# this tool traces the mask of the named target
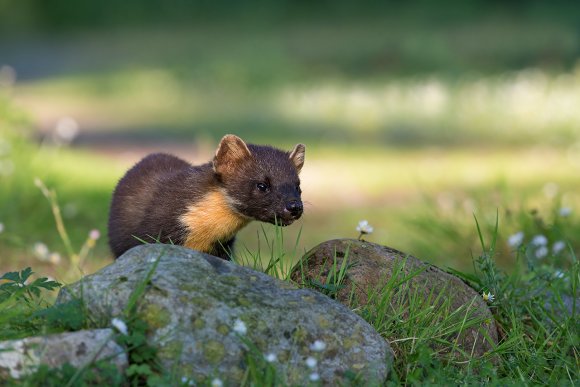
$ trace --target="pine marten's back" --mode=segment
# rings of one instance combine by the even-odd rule
[[[143,159],[127,172],[125,176],[121,179],[114,192],[111,207],[109,222],[109,239],[114,255],[118,256],[130,248],[146,241],[150,243],[155,242],[182,244],[184,237],[184,230],[172,220],[171,214],[179,214],[187,201],[194,200],[195,190],[180,189],[191,174],[199,175],[203,174],[203,168],[194,169],[190,164],[176,157],[166,154],[152,154]]]
[[[291,153],[265,146],[248,145],[236,136],[228,135],[223,138],[212,162],[199,166],[194,166],[176,157],[165,154],[153,154],[146,157],[129,170],[119,182],[113,194],[109,220],[109,240],[112,251],[117,258],[128,249],[144,242],[157,242],[181,245],[229,259],[236,232],[253,219],[284,225],[290,224],[302,214],[302,206],[298,174],[304,162],[304,145],[298,144]]]

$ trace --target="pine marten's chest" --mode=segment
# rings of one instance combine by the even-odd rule
[[[187,230],[184,245],[189,248],[205,252],[210,252],[215,244],[220,242],[224,243],[231,239],[242,228],[249,223],[250,219],[241,215],[233,210],[228,203],[225,195],[222,191],[216,190],[208,193],[200,200],[188,206],[186,211],[179,219],[181,223]]]

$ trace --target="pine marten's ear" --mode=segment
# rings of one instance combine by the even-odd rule
[[[290,159],[294,164],[298,173],[300,173],[301,170],[304,164],[305,158],[305,145],[303,144],[297,144],[294,148],[290,153],[289,157]]]
[[[237,170],[239,165],[252,157],[252,155],[245,142],[240,138],[234,135],[225,135],[221,140],[218,146],[213,162],[213,168],[216,173],[221,174],[228,174]]]

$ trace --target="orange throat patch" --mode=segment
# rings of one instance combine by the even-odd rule
[[[187,230],[187,236],[185,240],[184,246],[196,250],[208,253],[211,253],[215,244],[219,242],[225,243],[234,236],[237,232],[251,221],[251,219],[240,214],[233,210],[227,200],[226,194],[221,191],[217,190],[210,192],[193,205],[188,206],[187,210],[180,218],[180,222]]]

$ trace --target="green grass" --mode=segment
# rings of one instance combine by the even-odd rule
[[[479,291],[490,291],[497,297],[492,307],[501,330],[501,344],[488,359],[471,359],[467,365],[441,359],[433,350],[432,341],[436,336],[438,344],[453,347],[434,331],[452,332],[475,322],[443,308],[436,314],[425,314],[425,300],[412,296],[410,308],[393,313],[384,309],[391,294],[387,288],[370,298],[377,304],[356,310],[392,343],[398,355],[389,384],[484,382],[494,385],[512,384],[565,384],[576,380],[577,344],[577,327],[572,318],[562,320],[559,310],[562,295],[577,295],[579,269],[576,257],[578,225],[575,214],[563,217],[559,212],[563,201],[572,199],[554,191],[552,185],[539,194],[531,194],[528,202],[521,202],[521,196],[500,185],[493,190],[483,193],[471,188],[461,195],[453,191],[439,198],[426,196],[411,210],[392,209],[385,205],[355,210],[351,208],[331,217],[332,208],[311,215],[323,224],[322,231],[310,231],[310,238],[322,239],[330,232],[345,230],[335,236],[357,236],[354,227],[360,218],[368,216],[377,231],[368,239],[383,239],[380,218],[399,214],[406,228],[393,235],[387,234],[387,240],[411,231],[421,239],[414,238],[408,250],[424,260],[441,253],[441,262],[453,265],[446,255],[458,254],[461,265],[471,264],[470,252],[484,249],[471,271],[459,273]],[[32,241],[44,234],[65,252],[50,209],[51,205],[62,205],[62,197],[87,194],[107,184],[110,171],[91,174],[87,156],[67,150],[38,149],[12,130],[3,133],[11,142],[17,171],[26,171],[25,180],[17,173],[9,176],[9,190],[0,191],[17,205],[29,204],[44,216],[27,220],[9,216],[15,208],[4,206],[3,218],[7,228],[0,236],[11,253],[3,256],[3,262],[11,267],[31,262],[62,278],[72,272],[73,279],[81,275],[70,256],[59,265],[47,268],[31,258],[13,261],[20,250],[25,254],[31,250],[13,242],[16,234],[11,224],[23,224],[27,227],[20,237]],[[17,294],[2,303],[2,338],[15,338],[43,332],[77,329],[88,324],[79,320],[79,305],[52,306],[41,298],[26,302]],[[293,233],[282,234],[282,229],[260,229],[260,236],[243,237],[238,261],[285,280],[292,265],[302,254],[303,238],[308,235],[309,222]],[[272,367],[255,354],[249,358],[248,384],[278,380]],[[113,375],[110,380],[138,379],[169,380],[173,377],[156,368],[135,362],[130,375]],[[532,244],[532,237],[539,234],[547,236],[547,246],[551,248],[560,240],[568,242],[568,248],[540,259],[534,258],[538,248]],[[63,195],[48,201],[29,178],[38,172],[47,181],[58,186]],[[29,380],[33,386],[40,377],[67,382],[78,376],[77,370],[48,371],[43,369]],[[349,268],[343,265],[337,268],[332,283],[311,283],[314,288],[332,297]],[[521,230],[525,235],[522,246],[513,254],[506,244],[507,236]],[[71,233],[71,244],[78,251],[93,223],[87,222],[82,230]],[[102,200],[100,210],[97,202],[78,215],[82,220],[98,213],[103,221],[107,200]],[[144,344],[141,333],[145,328],[136,323],[134,330],[136,348]],[[475,230],[470,215],[475,206],[482,229]],[[63,219],[69,230],[83,225],[77,218]],[[530,186],[526,179],[538,179],[538,190],[542,189],[540,177],[521,177],[523,187]],[[547,297],[551,297],[557,308],[543,309]],[[404,312],[410,314],[409,323],[402,323],[398,317]],[[108,261],[97,255],[92,265],[103,265]],[[398,153],[390,157],[401,160],[405,168],[404,153]],[[352,180],[365,185],[365,180],[354,174]],[[244,242],[261,240],[255,249]],[[497,263],[510,266],[507,272],[498,269]],[[489,246],[482,237],[492,235],[493,242]],[[94,374],[86,372],[83,380],[93,380]],[[501,227],[497,228],[497,207],[500,213]],[[469,160],[469,154],[462,153],[458,160]],[[433,184],[446,185],[430,175]],[[380,192],[380,182],[369,182],[374,186]],[[344,150],[339,155],[355,159]],[[34,155],[38,159],[32,163],[27,155]],[[411,169],[413,158],[409,158],[407,167]],[[63,164],[72,174],[63,173]],[[426,252],[417,255],[412,248]],[[517,180],[515,171],[510,179]],[[394,275],[393,283],[401,279]],[[499,356],[499,363],[491,360]],[[355,165],[354,170],[366,165]],[[496,197],[487,197],[491,191]]]
[[[524,223],[531,231],[539,221],[549,226],[556,219],[550,212],[556,202],[576,210],[580,207],[577,191],[579,102],[578,36],[574,17],[565,7],[529,6],[515,18],[508,8],[454,8],[454,12],[425,4],[380,8],[380,12],[330,13],[328,18],[300,18],[298,14],[283,20],[256,23],[259,16],[239,24],[215,20],[188,26],[82,31],[76,34],[10,37],[0,42],[7,64],[18,63],[16,82],[3,87],[0,108],[1,132],[11,144],[11,153],[0,155],[0,170],[5,162],[15,167],[12,174],[0,177],[0,220],[6,228],[0,236],[0,248],[7,253],[0,265],[11,271],[17,261],[37,267],[30,248],[36,242],[46,243],[50,250],[63,254],[64,247],[55,233],[50,207],[32,181],[38,177],[57,194],[73,246],[81,247],[91,229],[99,229],[104,237],[109,201],[114,184],[137,158],[119,155],[143,147],[172,150],[175,143],[194,161],[210,160],[220,135],[233,132],[250,142],[267,143],[288,149],[299,141],[307,145],[306,165],[302,174],[306,212],[301,222],[286,229],[290,248],[302,228],[300,252],[332,237],[355,236],[354,228],[360,219],[368,219],[376,228],[371,240],[394,247],[439,264],[469,269],[471,252],[477,247],[477,237],[470,223],[471,213],[493,213],[497,208],[504,217],[498,260],[503,267],[512,264],[504,240]],[[63,116],[71,116],[81,125],[77,147],[53,147],[54,125]],[[255,251],[261,225],[251,225],[240,233],[238,249]],[[105,237],[99,239],[87,273],[110,261]],[[551,236],[567,238],[580,230],[576,221],[569,221],[566,235]],[[560,187],[554,198],[545,196],[544,187],[550,182]],[[39,45],[52,48],[45,58],[36,49]],[[38,146],[38,135],[30,128],[38,128],[45,140]],[[493,224],[493,219],[482,216],[484,228]],[[59,270],[40,262],[53,275]],[[27,109],[28,120],[16,107]]]
[[[489,353],[480,358],[462,352],[450,338],[467,328],[484,322],[469,313],[469,304],[454,311],[444,293],[424,297],[420,289],[410,289],[409,282],[417,273],[405,274],[400,263],[381,287],[369,292],[368,303],[360,306],[352,297],[349,305],[391,343],[396,355],[386,385],[444,384],[529,385],[574,385],[578,378],[578,327],[576,319],[578,288],[580,281],[580,264],[572,249],[560,253],[559,259],[539,259],[534,256],[535,246],[526,242],[514,251],[518,264],[508,273],[498,268],[495,259],[500,227],[497,216],[494,228],[489,232],[483,231],[477,221],[477,234],[481,244],[481,253],[474,259],[475,273],[455,272],[478,292],[490,292],[495,296],[489,303],[499,329],[499,344]],[[40,288],[53,290],[58,284],[43,279],[24,285],[31,272],[28,268],[20,273],[9,273],[3,276],[0,327],[0,338],[6,339],[58,330],[73,330],[96,324],[86,320],[79,325],[79,305],[52,306],[44,301]],[[101,363],[76,370],[65,367],[54,371],[42,368],[23,382],[32,386],[42,383],[89,383],[96,378],[106,379],[115,386],[123,383],[180,384],[173,372],[160,368],[156,361],[154,348],[147,345],[144,339],[147,328],[135,316],[130,305],[124,318],[129,324],[129,334],[117,336],[118,341],[129,349],[131,365],[123,375]],[[275,369],[275,360],[270,363],[253,343],[247,342],[248,352],[244,361],[247,368],[243,385],[285,385]],[[273,240],[265,240],[271,251],[264,258],[255,253],[253,262],[270,261],[264,271],[278,277],[287,270],[286,251],[274,247],[283,245],[282,229],[278,229]],[[346,255],[341,264],[335,266],[336,273],[324,283],[312,280],[311,287],[332,297],[349,271]],[[365,381],[353,373],[349,375],[352,385],[365,385]],[[572,311],[568,313],[562,301],[564,297],[572,297]],[[130,299],[137,299],[145,286],[139,286]],[[214,374],[207,382],[220,377]],[[95,367],[102,370],[95,375]],[[100,321],[99,326],[109,325]]]
[[[91,129],[87,134],[87,142],[92,136],[106,134],[121,141],[131,138],[146,141],[210,139],[214,141],[223,134],[232,130],[244,137],[252,136],[254,141],[298,141],[318,145],[364,144],[396,145],[400,147],[433,146],[480,146],[483,142],[488,146],[525,146],[531,144],[562,147],[570,152],[576,152],[579,114],[575,108],[580,102],[575,92],[580,82],[580,67],[555,73],[542,69],[532,68],[500,74],[483,74],[449,77],[437,73],[399,79],[372,79],[368,80],[321,78],[311,82],[290,81],[266,87],[236,86],[226,82],[208,85],[200,84],[200,79],[182,80],[169,68],[120,69],[106,74],[87,73],[23,82],[15,85],[20,101],[46,124],[58,120],[63,110]],[[102,111],[115,120],[104,119]]]
[[[574,13],[537,5],[515,16],[487,11],[470,17],[448,15],[437,6],[363,16],[302,19],[256,24],[252,17],[240,25],[224,22],[199,23],[188,27],[120,29],[13,39],[9,33],[0,42],[6,63],[23,59],[43,64],[36,77],[23,77],[0,91],[0,274],[32,266],[39,274],[67,283],[112,262],[105,238],[108,207],[114,185],[135,159],[110,157],[100,139],[109,138],[127,148],[135,145],[191,144],[191,159],[210,160],[219,136],[232,132],[251,142],[267,143],[288,149],[299,141],[307,144],[306,164],[302,174],[306,210],[302,220],[282,232],[269,225],[251,224],[238,235],[238,261],[283,279],[305,251],[327,239],[358,236],[355,225],[367,218],[376,230],[365,239],[399,249],[434,264],[455,268],[477,291],[492,291],[497,297],[492,307],[503,338],[495,353],[498,364],[482,358],[462,365],[437,358],[429,346],[434,327],[454,330],[458,321],[446,315],[426,316],[421,300],[415,299],[411,311],[416,325],[402,324],[368,310],[357,310],[386,337],[399,337],[392,344],[399,353],[389,384],[574,384],[577,380],[578,351],[577,324],[543,308],[548,292],[558,301],[562,294],[577,296],[580,223],[578,115],[578,37]],[[17,297],[0,305],[0,333],[9,338],[52,330],[76,329],[86,323],[70,320],[62,327],[54,316],[73,314],[50,308],[54,293],[48,292],[28,304]],[[53,146],[53,124],[65,114],[80,122],[79,147]],[[277,380],[260,356],[250,360],[249,383]],[[33,248],[38,241],[62,256],[59,265],[38,258]],[[348,267],[337,267],[333,283],[313,285],[331,297]],[[87,248],[89,231],[97,228],[102,236],[77,265],[71,257]],[[57,203],[71,246],[61,240],[51,208]],[[547,237],[548,256],[537,260],[536,234]],[[523,231],[524,242],[516,252],[507,243],[510,235]],[[57,194],[51,203],[34,183],[36,177]],[[53,377],[69,382],[78,370],[62,369]],[[38,57],[37,45],[51,47],[52,57]],[[144,377],[149,368],[136,366],[134,377]],[[555,254],[551,249],[562,240],[567,248]],[[562,206],[573,210],[567,217],[559,214]],[[45,137],[41,142],[33,128],[39,128]],[[473,224],[474,212],[479,222],[480,232]],[[113,385],[128,375],[106,381]],[[5,333],[16,326],[20,333]]]
[[[580,230],[580,225],[574,216],[565,218],[557,216],[558,207],[570,207],[574,214],[580,206],[580,196],[576,193],[577,169],[572,154],[564,148],[541,146],[530,148],[507,147],[502,149],[443,148],[405,149],[372,145],[333,146],[307,143],[307,160],[302,175],[303,198],[306,210],[302,220],[287,228],[285,250],[294,252],[291,259],[294,263],[301,254],[322,241],[340,237],[357,237],[355,227],[359,220],[367,218],[376,229],[370,241],[388,245],[434,263],[468,270],[471,266],[470,254],[478,248],[478,239],[470,220],[473,212],[478,214],[484,228],[492,228],[494,220],[489,214],[498,209],[503,217],[497,259],[503,268],[514,264],[505,240],[510,235],[523,230],[529,239],[536,233],[547,233],[551,243],[564,239],[578,251],[579,243],[574,237]],[[5,226],[0,238],[2,254],[1,267],[8,272],[24,265],[39,268],[58,279],[64,274],[59,267],[35,258],[33,247],[37,241],[46,244],[49,250],[66,256],[67,250],[57,234],[50,204],[33,182],[38,177],[56,196],[74,251],[80,251],[91,229],[98,229],[102,236],[77,273],[89,273],[111,261],[105,237],[108,208],[113,186],[131,164],[63,146],[56,147],[48,143],[36,144],[30,140],[30,120],[6,97],[0,103],[3,114],[2,141],[8,151],[0,156],[0,162],[13,167],[3,178],[0,187],[0,222]],[[253,223],[240,233],[237,246],[239,252],[259,249],[258,235],[275,233],[274,227]],[[214,144],[200,150],[197,159],[210,160]],[[298,234],[300,243],[295,247]]]
[[[306,165],[302,174],[306,212],[301,222],[287,229],[288,241],[294,241],[302,228],[300,252],[334,237],[355,236],[354,228],[360,219],[368,219],[376,228],[371,240],[394,247],[439,264],[469,269],[471,252],[477,247],[477,237],[469,221],[472,213],[493,213],[497,208],[504,217],[498,260],[502,266],[512,265],[504,239],[518,230],[520,220],[530,231],[535,223],[556,221],[550,212],[556,202],[576,210],[580,207],[577,185],[579,162],[578,100],[579,76],[576,29],[561,9],[530,8],[530,13],[517,18],[490,10],[466,19],[450,16],[444,22],[429,20],[427,7],[414,5],[408,13],[379,14],[374,17],[315,20],[295,18],[279,23],[255,24],[201,23],[188,27],[83,31],[79,34],[34,36],[7,44],[6,60],[37,54],[35,43],[55,48],[39,75],[9,84],[0,106],[3,116],[23,116],[13,106],[24,107],[30,114],[26,124],[21,117],[9,118],[11,131],[26,131],[30,137],[12,145],[11,155],[0,157],[17,167],[10,176],[2,176],[0,218],[6,229],[0,236],[0,246],[10,256],[2,261],[8,271],[20,260],[35,267],[30,248],[37,241],[62,254],[64,247],[54,234],[52,215],[40,191],[32,183],[36,176],[57,193],[73,245],[82,246],[90,229],[105,231],[109,200],[115,183],[138,157],[122,156],[123,151],[173,149],[172,144],[196,162],[209,160],[221,135],[233,132],[250,142],[267,143],[288,149],[298,142],[307,144]],[[81,124],[77,147],[52,147],[55,123],[66,114]],[[256,250],[261,225],[251,225],[240,233],[238,250]],[[105,238],[99,239],[87,273],[109,261]],[[42,145],[31,144],[32,127],[38,127],[44,138]],[[568,234],[551,236],[567,238],[580,230],[576,221],[567,223]],[[544,194],[547,183],[560,187],[554,198]],[[488,228],[494,221],[484,215],[481,220]]]

